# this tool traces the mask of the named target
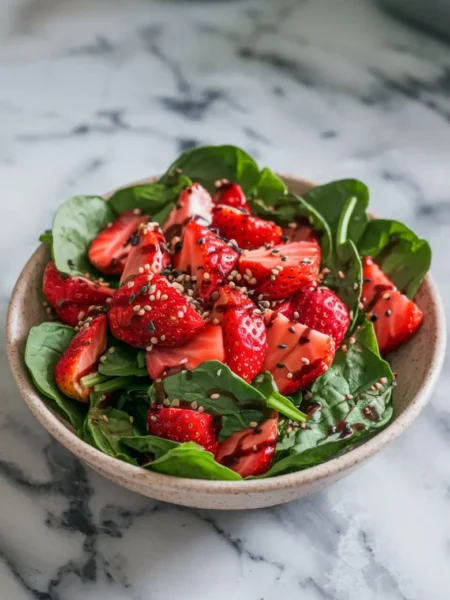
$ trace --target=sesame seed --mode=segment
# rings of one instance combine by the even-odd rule
[[[229,283],[229,287],[232,289],[235,289],[236,288],[236,284],[232,281]]]
[[[137,313],[138,312],[140,311],[141,307],[140,305],[136,305],[133,307],[133,311]]]
[[[249,280],[249,284],[252,285],[256,285],[257,283],[257,279],[254,277],[253,277]]]
[[[106,299],[106,304],[111,304],[112,302],[112,297],[111,299],[110,297]]]
[[[379,390],[382,386],[383,385],[379,382],[377,382],[374,384],[376,389]]]
[[[175,289],[181,292],[184,292],[184,288],[180,283],[174,282],[173,281],[172,285]]]
[[[100,362],[105,362],[107,360],[107,356],[104,355],[100,357]]]
[[[204,413],[204,409],[205,410],[203,406],[199,406],[198,408],[198,412],[200,413]]]
[[[152,284],[149,289],[149,294],[154,294],[156,291],[156,285],[154,284]]]
[[[180,401],[179,399],[175,399],[171,401],[171,406],[174,407],[179,407],[180,405]]]
[[[198,402],[196,401],[194,401],[190,403],[191,408],[194,410],[196,410],[198,407]]]
[[[212,324],[216,325],[219,324],[219,319],[215,318],[212,320]]]
[[[150,341],[151,341],[152,344],[157,344],[158,342],[158,338],[154,337],[152,337]]]
[[[153,347],[154,346],[150,345],[145,348],[147,352],[151,352],[153,348]]]
[[[273,268],[271,271],[274,276],[275,274],[275,276],[279,274],[279,272],[277,268]]]
[[[131,416],[129,418],[130,423],[133,424],[134,422],[134,418],[135,417]]]
[[[386,294],[383,294],[382,298],[385,300],[389,300],[391,297],[389,293],[384,293]]]
[[[109,422],[109,420],[107,416],[107,415],[104,414],[101,416],[102,418],[105,422]]]
[[[146,311],[142,308],[137,314],[140,316],[144,316],[145,312]]]
[[[159,300],[161,297],[161,291],[159,290],[157,291],[155,296],[156,300]]]
[[[295,328],[292,326],[291,325],[288,329],[289,332],[291,333],[295,333]]]
[[[161,300],[164,301],[166,301],[168,299],[168,295],[166,294],[162,294],[161,296]]]
[[[179,362],[180,365],[186,364],[188,362],[188,358],[186,357],[181,360]]]
[[[271,275],[270,278],[273,282],[274,281],[276,280],[276,276],[275,275]]]
[[[210,398],[214,400],[218,399],[219,397],[220,399],[220,394],[218,393],[214,393],[210,395]]]
[[[309,365],[310,364],[310,360],[307,358],[306,357],[302,357],[301,360],[302,363],[306,365]]]
[[[177,314],[178,318],[183,318],[184,316],[184,312],[182,311],[178,311]]]
[[[353,336],[351,336],[348,340],[348,344],[351,345],[355,344],[356,342],[356,338]]]
[[[155,300],[155,296],[156,295],[152,294],[149,296],[149,300],[152,302],[156,301]]]
[[[294,222],[292,222],[288,224],[288,228],[293,229],[294,229],[294,230],[298,228],[298,224]]]
[[[152,416],[150,418],[152,422],[158,422],[158,416],[154,415],[150,415]]]
[[[289,373],[286,375],[287,379],[292,379],[293,377],[293,373]]]
[[[386,377],[381,377],[379,381],[380,381],[380,383],[384,385],[385,384],[389,381],[388,380]]]
[[[344,279],[345,277],[345,273],[344,275],[343,271],[338,271],[338,276],[340,279]]]
[[[151,306],[149,305],[144,305],[144,307],[143,307],[145,311],[151,311]]]
[[[355,291],[358,290],[359,286],[359,284],[360,283],[356,282],[353,284],[353,288]]]
[[[346,346],[345,344],[341,346],[341,349],[345,354],[348,350],[347,344]]]
[[[127,287],[130,288],[130,289],[134,287],[134,283],[135,282],[132,281],[128,282]]]
[[[136,215],[141,215],[141,210],[137,208],[136,207],[133,211],[133,214]]]
[[[109,348],[108,352],[111,354],[115,352],[115,347],[113,346]]]
[[[322,269],[322,274],[325,275],[329,274],[330,273],[330,269],[326,267]]]
[[[208,280],[210,279],[210,274],[208,272],[204,272],[203,275],[203,279]]]
[[[253,427],[257,427],[258,423],[255,421],[250,421],[249,424],[249,426],[255,428]]]
[[[284,363],[278,362],[280,363],[276,363],[276,367],[279,368],[285,368],[286,365]]]
[[[299,319],[300,315],[299,316],[299,312],[296,311],[293,313],[294,319]]]
[[[348,400],[354,399],[353,398],[354,396],[352,394],[348,393],[345,395],[345,399]]]
[[[287,344],[278,344],[278,348],[281,349],[286,349],[288,347]]]
[[[217,372],[217,376],[219,377],[221,375],[222,369],[219,369]]]
[[[138,274],[142,274],[144,273],[144,269],[143,267],[139,267],[138,272],[140,273]]]
[[[166,336],[164,334],[160,336],[160,341],[164,341],[166,340]]]

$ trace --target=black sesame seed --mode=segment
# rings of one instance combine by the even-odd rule
[[[148,333],[153,333],[156,329],[155,325],[153,321],[150,321],[148,327]]]
[[[295,333],[295,328],[291,326],[288,328],[289,333],[290,332],[291,333]]]
[[[288,347],[287,344],[278,344],[278,348],[281,349],[286,349]]]
[[[285,255],[281,256],[281,260],[282,262],[286,262],[288,260],[287,257],[288,256],[283,256]]]
[[[139,234],[134,234],[129,238],[129,242],[132,246],[136,246],[139,245],[140,238]]]
[[[385,311],[385,317],[386,315],[388,317],[392,315],[392,311],[389,309]]]
[[[370,321],[372,322],[376,322],[378,318],[378,315],[374,314],[373,313],[370,317]]]
[[[140,293],[143,293],[144,294],[148,292],[148,286],[142,286],[140,289]]]
[[[283,363],[280,362],[276,364],[277,368],[285,368],[286,365]]]
[[[75,264],[73,260],[72,259],[68,259],[67,263],[68,263],[69,268],[72,269],[75,267]]]
[[[273,249],[272,252],[272,254],[277,255],[275,254],[279,254],[280,251],[277,249]]]
[[[364,278],[363,281],[363,283],[371,283],[372,279],[370,278]]]
[[[136,294],[132,293],[131,295],[130,293],[129,301],[127,301],[131,304],[136,298]]]
[[[205,239],[206,238],[202,237],[198,239],[197,242],[198,245],[201,245],[205,243]]]
[[[289,237],[290,236],[285,235],[281,236],[281,241],[285,243],[288,243],[289,241]]]

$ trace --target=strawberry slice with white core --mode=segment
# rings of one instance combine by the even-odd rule
[[[264,298],[271,299],[278,299],[287,298],[293,294],[305,284],[317,282],[319,274],[321,255],[320,248],[317,242],[302,241],[282,244],[267,248],[263,247],[253,250],[246,250],[242,252],[238,262],[238,268],[249,287],[256,288],[257,294],[263,294]]]
[[[95,371],[100,358],[106,349],[107,320],[105,315],[99,315],[89,322],[89,320],[74,337],[69,345],[63,353],[56,366],[54,375],[56,384],[62,393],[67,396],[81,402],[88,402],[92,388],[86,387],[81,384],[80,380],[84,377]]]
[[[175,268],[196,278],[196,288],[198,296],[207,304],[211,301],[211,297],[232,270],[238,259],[238,252],[206,227],[196,222],[191,222],[186,226],[181,249],[173,257],[173,264]]]
[[[327,370],[333,360],[335,353],[335,343],[331,337],[295,321],[290,320],[282,314],[268,311],[264,317],[267,330],[267,350],[262,370],[271,372],[280,392],[284,394],[290,394],[301,388],[308,386]]]
[[[394,285],[370,256],[363,259],[363,280],[362,301],[367,312],[366,317],[374,323],[375,332],[381,353],[386,353],[397,348],[410,338],[417,330],[423,321],[423,313],[417,305],[396,289]]]
[[[106,274],[113,275],[120,275],[123,271],[130,248],[130,239],[142,223],[146,223],[149,219],[149,215],[142,215],[140,209],[124,212],[98,234],[91,244],[88,253],[89,261],[100,271]]]
[[[222,330],[220,326],[209,324],[205,328],[201,329],[193,339],[183,346],[174,348],[165,348],[153,346],[152,350],[146,353],[146,363],[149,374],[152,379],[157,379],[165,376],[170,375],[185,369],[192,370],[204,362],[212,360],[216,360],[221,362],[225,362],[225,355]]]
[[[156,222],[141,225],[137,233],[131,237],[129,254],[125,266],[120,282],[121,285],[135,276],[144,273],[159,273],[165,269],[170,263],[170,258],[167,250],[166,243],[159,226]]]
[[[175,206],[163,226],[163,232],[167,241],[171,241],[175,237],[181,237],[184,228],[189,222],[198,220],[202,223],[207,225],[211,222],[213,205],[210,193],[198,183],[193,183],[192,185],[183,190]]]
[[[269,469],[273,460],[278,434],[278,417],[276,412],[273,412],[273,416],[261,424],[256,427],[250,427],[238,432],[234,433],[228,438],[220,444],[216,454],[216,461],[238,473],[243,477],[262,475]]]

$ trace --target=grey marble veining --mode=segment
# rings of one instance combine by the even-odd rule
[[[323,181],[346,176],[359,177],[370,185],[374,210],[388,217],[401,218],[433,243],[433,270],[447,306],[450,302],[450,264],[448,260],[450,217],[448,162],[450,142],[450,47],[389,17],[368,0],[249,0],[221,3],[120,0],[18,0],[0,5],[0,163],[2,235],[0,258],[0,299],[3,314],[16,277],[59,203],[73,193],[98,193],[160,171],[181,151],[205,143],[235,143],[273,168]],[[34,420],[16,391],[2,347],[0,365],[0,600],[305,600],[447,600],[450,596],[450,410],[447,388],[450,382],[446,369],[429,407],[402,437],[350,477],[317,495],[282,507],[243,513],[224,513],[191,510],[152,501],[127,492],[92,473],[58,445]]]

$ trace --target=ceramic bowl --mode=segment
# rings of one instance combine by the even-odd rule
[[[267,479],[241,482],[194,480],[155,473],[120,461],[100,452],[79,439],[70,426],[53,413],[33,385],[24,364],[24,348],[29,329],[46,319],[39,297],[42,273],[49,257],[47,246],[41,245],[31,257],[20,275],[12,295],[7,321],[7,343],[10,365],[23,398],[36,418],[48,432],[70,451],[100,474],[120,485],[151,498],[186,506],[211,509],[250,509],[285,503],[324,488],[352,471],[402,433],[414,420],[426,404],[440,372],[445,350],[445,318],[439,295],[431,276],[426,276],[416,299],[425,316],[422,327],[412,340],[390,356],[393,369],[400,374],[393,398],[396,416],[388,427],[364,444],[344,455],[303,471]],[[284,176],[291,191],[301,195],[315,184],[295,177]]]

